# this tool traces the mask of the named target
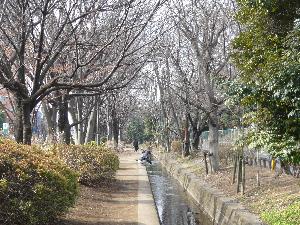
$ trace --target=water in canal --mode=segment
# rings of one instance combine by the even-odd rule
[[[147,170],[150,182],[160,221],[162,225],[212,225],[212,223],[205,214],[201,211],[201,207],[189,196],[178,182],[178,181],[171,177],[167,171],[163,169],[160,163],[156,161],[153,161],[153,164],[147,166]]]

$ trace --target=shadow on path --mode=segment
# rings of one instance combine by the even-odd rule
[[[132,222],[126,221],[115,222],[107,221],[96,222],[82,221],[70,220],[66,220],[61,223],[63,225],[147,225],[143,223]]]

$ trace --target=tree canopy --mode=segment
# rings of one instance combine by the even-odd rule
[[[235,81],[235,95],[246,108],[247,113],[244,114],[244,120],[246,124],[252,128],[249,133],[248,140],[253,146],[263,148],[269,152],[275,157],[280,157],[288,161],[296,163],[300,161],[299,143],[300,139],[300,55],[300,15],[299,11],[300,7],[300,2],[296,0],[292,1],[284,1],[280,0],[272,1],[266,1],[238,0],[239,10],[236,16],[243,29],[234,41],[233,45],[234,51],[233,56],[233,60],[240,72],[239,78]]]

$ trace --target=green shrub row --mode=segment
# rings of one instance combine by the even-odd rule
[[[272,225],[299,225],[300,223],[300,200],[298,200],[290,205],[286,208],[278,211],[276,210],[262,213],[262,218],[267,224]]]
[[[9,140],[0,140],[0,225],[39,225],[51,223],[59,216],[66,212],[68,208],[74,205],[78,191],[78,175],[69,168],[52,154],[46,153],[40,147],[36,146],[21,145]]]
[[[78,192],[78,181],[86,185],[96,185],[105,180],[113,178],[117,169],[119,168],[119,160],[116,154],[104,146],[90,145],[81,146],[71,145],[57,145],[48,147],[47,151],[39,146],[32,146],[17,144],[12,140],[0,140],[0,225],[39,225],[48,224],[65,213],[68,209],[74,205]]]
[[[119,168],[119,160],[117,155],[110,149],[102,145],[99,146],[90,144],[92,145],[57,145],[53,146],[50,150],[56,156],[66,163],[69,167],[79,173],[79,183],[86,185],[93,186],[97,185],[101,183],[105,180],[113,178],[117,169]]]

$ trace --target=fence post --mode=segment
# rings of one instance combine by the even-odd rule
[[[238,170],[237,177],[238,175],[237,180],[237,192],[238,194],[241,190],[240,191],[240,186],[242,182],[242,158],[239,154],[238,161]]]
[[[238,155],[235,155],[234,158],[234,168],[232,180],[232,184],[236,183],[235,182],[236,172],[238,157]]]
[[[208,175],[208,169],[207,158],[207,154],[208,153],[204,152],[204,159],[205,165],[206,175]]]
[[[257,186],[260,186],[260,178],[259,173],[260,167],[257,166],[257,172],[256,176]],[[257,162],[259,159],[259,150],[257,150]]]
[[[241,184],[242,195],[244,195],[245,191],[245,162],[243,158],[242,159],[242,186]]]

